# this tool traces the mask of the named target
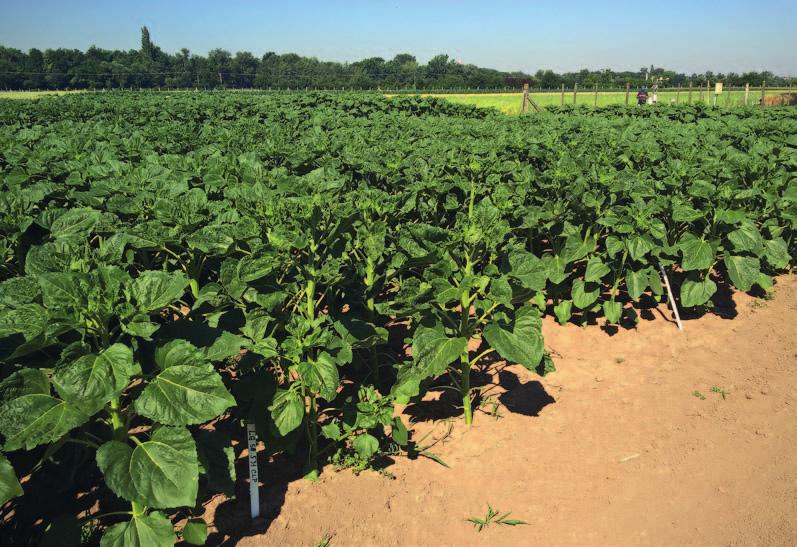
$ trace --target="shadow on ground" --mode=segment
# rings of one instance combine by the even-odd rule
[[[500,401],[509,411],[526,416],[534,417],[538,416],[542,409],[556,401],[545,389],[540,382],[535,380],[524,383],[520,383],[517,375],[504,369],[499,373],[500,383],[507,391],[498,397]]]
[[[545,406],[556,402],[540,382],[536,380],[522,383],[516,374],[507,368],[506,363],[485,359],[484,363],[474,367],[471,371],[471,385],[479,390],[474,394],[472,403],[475,415],[481,410],[487,413],[490,402],[497,401],[511,412],[533,417],[538,415]],[[460,417],[463,413],[461,395],[450,382],[434,384],[428,390],[426,399],[409,404],[404,411],[413,421],[437,421]]]
[[[288,484],[301,478],[301,467],[296,463],[298,459],[286,454],[281,454],[271,458],[259,466],[260,477],[260,517],[252,520],[250,516],[249,489],[247,480],[237,480],[234,498],[225,499],[215,509],[213,525],[217,530],[208,535],[206,545],[232,546],[238,543],[242,538],[265,533],[271,524],[279,515],[284,502]],[[246,458],[236,458],[236,473],[239,478],[248,477],[248,466]]]

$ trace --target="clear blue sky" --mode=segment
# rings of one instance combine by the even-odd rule
[[[139,27],[148,25],[154,42],[169,53],[185,47],[200,55],[217,46],[232,51],[247,50],[259,55],[267,51],[292,52],[330,60],[350,61],[372,56],[388,58],[400,52],[413,53],[423,62],[438,53],[446,53],[465,62],[505,70],[551,68],[558,71],[591,68],[635,69],[652,64],[689,72],[718,72],[768,69],[784,75],[797,75],[797,0],[738,1],[674,0],[667,2],[641,2],[506,0],[351,0],[301,1],[179,0],[0,0],[0,44],[21,49],[67,47],[84,49],[93,44],[108,49],[133,49],[139,46]]]

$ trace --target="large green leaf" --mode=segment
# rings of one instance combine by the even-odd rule
[[[422,382],[428,378],[423,370],[420,369],[412,363],[407,363],[399,368],[396,381],[391,389],[391,394],[398,403],[406,404],[420,393],[420,386]]]
[[[140,310],[147,312],[158,311],[173,303],[183,295],[188,284],[188,280],[182,272],[146,271],[133,281],[130,290],[132,296]]]
[[[305,408],[303,399],[300,394],[292,390],[286,390],[278,389],[275,395],[272,403],[268,408],[277,427],[281,435],[286,435],[301,425],[304,417]]]
[[[637,234],[632,236],[628,239],[626,244],[630,255],[633,259],[639,261],[643,260],[646,255],[655,248],[655,247],[650,238],[644,235]]]
[[[581,279],[577,279],[573,281],[571,293],[573,304],[580,309],[588,309],[595,303],[599,296],[600,292],[600,286],[595,283],[586,283]]]
[[[331,402],[337,394],[337,389],[339,385],[339,379],[338,368],[333,357],[326,352],[321,352],[318,359],[301,363],[298,368],[304,382],[311,390],[318,394],[324,399]]]
[[[569,275],[566,269],[566,261],[559,255],[555,255],[547,254],[543,256],[542,261],[544,264],[547,277],[553,284],[558,284],[565,280]]]
[[[620,320],[622,313],[622,304],[619,302],[611,300],[608,300],[603,303],[602,308],[607,321],[610,324],[617,324]]]
[[[487,297],[494,302],[502,304],[506,306],[510,306],[512,301],[512,289],[508,280],[506,277],[500,277],[498,278],[493,278],[490,282],[489,290]]]
[[[596,246],[596,240],[594,236],[589,236],[582,238],[581,234],[573,234],[567,237],[561,256],[565,263],[571,263],[579,260],[585,257],[594,251]]]
[[[735,287],[743,291],[749,291],[758,280],[761,273],[759,259],[753,257],[726,255],[724,261],[727,270],[730,278]]]
[[[5,438],[4,450],[11,451],[23,448],[29,450],[38,445],[56,441],[70,430],[82,424],[89,418],[81,408],[60,399],[53,397],[48,394],[32,393],[23,395],[5,403],[0,406],[0,432]]]
[[[605,239],[606,250],[609,256],[613,258],[617,255],[621,253],[626,249],[626,245],[621,239],[614,235],[610,235]]]
[[[272,272],[279,264],[278,260],[273,256],[267,255],[263,255],[254,257],[250,256],[243,259],[238,263],[238,275],[241,281],[248,282],[254,281],[263,278]]]
[[[208,360],[215,362],[238,356],[242,348],[247,347],[251,344],[245,338],[231,333],[227,331],[223,331],[219,337],[215,340],[211,346],[205,348],[204,353]]]
[[[610,273],[610,268],[598,257],[589,258],[586,269],[584,280],[587,282],[600,282],[604,277]]]
[[[172,365],[152,379],[135,402],[135,409],[141,415],[163,424],[176,426],[202,423],[218,416],[235,404],[235,400],[225,387],[220,376],[211,365]]]
[[[204,545],[207,539],[208,533],[206,522],[200,518],[190,520],[183,528],[181,535],[185,542],[191,545]]]
[[[377,345],[386,343],[388,338],[388,332],[385,328],[377,327],[371,323],[359,319],[343,316],[333,324],[335,330],[344,342],[348,344],[355,349],[369,348]]]
[[[160,324],[151,322],[149,314],[141,313],[137,313],[126,321],[121,321],[121,327],[124,332],[129,334],[132,336],[142,338],[146,340],[151,340],[152,336],[157,332],[160,327]]]
[[[497,351],[500,356],[511,362],[520,364],[530,370],[536,369],[544,353],[544,346],[541,331],[541,323],[537,311],[529,306],[525,306],[516,311],[514,323],[510,328],[492,322],[484,328],[484,337],[491,347]]]
[[[690,222],[698,219],[702,217],[703,213],[700,212],[681,200],[677,200],[673,199],[672,217],[675,222]]]
[[[183,365],[188,366],[196,366],[207,365],[208,363],[205,353],[186,340],[180,339],[174,339],[156,348],[154,355],[154,359],[156,364],[161,370],[165,370],[173,366]]]
[[[50,228],[52,235],[56,238],[63,238],[88,235],[100,218],[101,212],[96,210],[84,208],[77,208],[68,211],[53,222]]]
[[[489,247],[493,247],[501,242],[508,231],[509,227],[503,218],[498,208],[494,206],[490,198],[483,198],[473,209],[473,217],[471,223],[464,232],[465,241],[472,244],[476,242],[482,242]]]
[[[764,241],[759,230],[752,222],[746,221],[738,229],[733,231],[728,234],[728,238],[732,244],[734,249],[737,253],[744,252],[748,252],[758,254],[764,245]]]
[[[194,507],[198,489],[198,461],[194,440],[186,429],[161,427],[154,432],[150,440],[137,443],[135,449],[126,443],[115,441],[106,442],[97,450],[96,459],[108,487],[121,498],[155,508],[172,508],[185,506]]]
[[[700,238],[695,237],[690,234],[685,234],[680,241],[679,245],[683,258],[681,264],[682,269],[685,271],[699,270],[704,271],[711,267],[715,258],[715,253],[710,243]]]
[[[5,403],[25,395],[36,394],[41,394],[48,395],[51,393],[49,380],[45,371],[37,368],[23,368],[11,374],[0,383],[0,406]]]
[[[533,254],[522,251],[511,253],[509,259],[510,268],[509,275],[519,281],[523,287],[532,290],[544,290],[547,279],[547,271],[545,263]]]
[[[444,277],[431,280],[432,291],[435,296],[435,300],[440,304],[445,304],[449,302],[453,299],[460,303],[462,296],[470,292],[470,290],[479,284],[480,280],[484,280],[484,285],[480,287],[483,290],[490,278],[484,277],[481,278],[471,274],[467,274],[462,277],[456,288]],[[441,297],[440,294],[449,294],[445,297]]]
[[[96,461],[103,475],[106,485],[118,496],[129,501],[138,501],[143,497],[136,489],[133,477],[131,473],[131,461],[134,449],[125,442],[113,440],[105,443],[96,450]],[[154,461],[152,465],[158,465]]]
[[[353,446],[358,455],[364,458],[369,458],[375,454],[379,448],[379,441],[373,436],[367,433],[364,433],[356,436],[352,443]]]
[[[774,268],[784,268],[789,265],[791,258],[788,250],[788,246],[784,239],[780,237],[765,241],[765,251],[764,251],[767,262]]]
[[[638,300],[647,288],[648,286],[650,277],[648,268],[640,270],[627,270],[625,280],[629,295],[634,300]]]
[[[226,254],[235,241],[226,231],[223,227],[215,226],[206,226],[195,232],[186,238],[186,241],[190,247],[209,255],[221,256]]]
[[[177,539],[171,521],[160,512],[152,512],[145,515],[134,515],[131,520],[113,525],[106,530],[100,542],[100,547],[172,547]]]
[[[0,283],[0,307],[16,307],[33,302],[41,293],[40,285],[36,276],[22,276],[8,279]]]
[[[413,359],[417,367],[424,372],[425,377],[436,376],[445,372],[448,366],[462,355],[467,349],[467,339],[459,337],[450,338],[446,335],[442,326],[438,324],[433,327],[418,326],[413,337],[412,350]]]
[[[566,324],[572,316],[572,307],[573,303],[572,300],[563,300],[554,306],[554,312],[556,316],[558,322],[562,325]]]
[[[42,299],[45,306],[52,309],[56,309],[60,307],[85,307],[86,296],[89,291],[90,283],[89,276],[85,274],[73,273],[56,273],[43,273],[38,276],[42,294]]]
[[[48,324],[49,317],[46,309],[38,304],[32,303],[21,305],[15,309],[4,311],[0,314],[0,337],[9,336],[13,334],[22,334],[25,340],[32,340],[44,332]]]
[[[101,409],[108,401],[119,396],[129,384],[133,376],[141,373],[141,367],[133,361],[133,351],[123,344],[114,344],[99,354],[84,355],[73,361],[61,364],[55,371],[52,381],[60,396],[66,401],[84,409],[87,414],[93,414]]]
[[[680,295],[681,305],[684,307],[690,307],[702,305],[709,301],[717,289],[716,285],[711,279],[707,278],[702,281],[689,279],[685,280],[681,287]]]
[[[17,478],[14,470],[10,463],[3,454],[0,454],[0,505],[4,504],[9,500],[23,494],[22,488]]]

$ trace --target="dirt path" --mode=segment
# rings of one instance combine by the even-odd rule
[[[332,535],[331,545],[687,545],[797,545],[797,280],[797,275],[779,279],[774,301],[755,300],[744,294],[733,295],[737,315],[732,321],[713,315],[686,321],[684,333],[657,314],[655,321],[642,321],[636,331],[621,330],[612,337],[599,328],[544,324],[546,346],[556,352],[557,372],[543,379],[514,366],[496,375],[501,385],[493,387],[501,419],[480,412],[469,431],[455,418],[453,435],[434,450],[451,466],[449,470],[427,459],[398,459],[391,468],[395,481],[367,471],[360,476],[328,469],[317,484],[294,480],[283,494],[272,492],[265,508],[279,514],[261,529],[244,531],[239,545],[314,545],[326,534]],[[478,534],[465,518],[484,515],[487,503],[529,523],[526,527],[490,527]],[[246,498],[228,504],[227,512],[248,513]],[[728,393],[725,398],[711,390],[715,385]],[[217,533],[212,539],[220,543],[225,534]],[[447,425],[438,422],[435,431],[442,432]],[[706,399],[692,395],[697,389]]]

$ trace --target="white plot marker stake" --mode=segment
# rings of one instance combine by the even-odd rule
[[[260,515],[259,486],[257,451],[257,435],[254,423],[247,423],[248,458],[250,485],[250,496],[251,518],[256,520]]]
[[[660,263],[660,271],[664,281],[665,286],[667,290],[669,302],[673,310],[677,325],[679,330],[683,330],[683,329],[676,302],[675,301],[667,275],[662,265]]]

